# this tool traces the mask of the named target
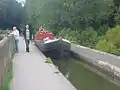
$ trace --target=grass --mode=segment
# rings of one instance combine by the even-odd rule
[[[5,77],[4,84],[3,82],[2,90],[10,90],[10,85],[12,78],[12,68],[10,68],[7,72],[7,73]]]
[[[48,57],[48,59],[47,57],[45,63],[52,64],[53,63],[51,58]]]

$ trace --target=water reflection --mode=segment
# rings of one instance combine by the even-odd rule
[[[78,90],[120,90],[120,87],[110,82],[106,79],[99,75],[94,72],[93,72],[87,68],[85,66],[81,61],[78,61],[72,58],[65,58],[67,59],[59,60],[53,60],[53,63],[58,66],[59,70],[64,74],[67,79],[68,77],[68,79],[77,89]]]

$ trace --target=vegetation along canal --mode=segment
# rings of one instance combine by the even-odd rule
[[[53,63],[57,66],[58,66],[59,69],[71,83],[75,86],[77,90],[120,90],[120,86],[118,86],[118,85],[111,82],[107,79],[105,78],[97,72],[96,72],[90,68],[90,66],[84,63],[80,60],[78,60],[72,57],[68,57],[70,58],[66,58],[59,60],[53,60]]]

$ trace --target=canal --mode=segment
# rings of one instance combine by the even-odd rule
[[[102,76],[103,75],[98,73],[100,72],[93,71],[95,70],[91,68],[91,67],[80,60],[70,57],[71,58],[67,58],[60,60],[55,60],[54,58],[53,62],[64,75],[76,88],[78,90],[120,90],[120,86],[118,86],[118,85],[111,82],[107,79]]]

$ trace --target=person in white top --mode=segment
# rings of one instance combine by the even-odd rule
[[[19,32],[15,26],[14,25],[13,30],[11,33],[14,37],[15,38],[15,42],[16,52],[19,52],[18,44],[19,42]]]

